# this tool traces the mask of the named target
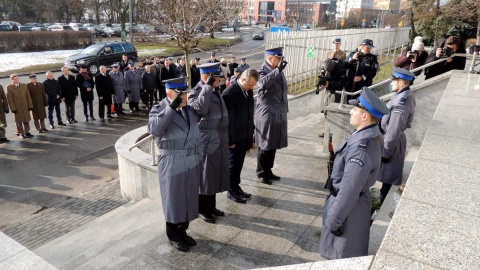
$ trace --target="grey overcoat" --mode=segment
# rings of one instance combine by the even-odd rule
[[[188,99],[189,104],[193,109],[197,116],[201,135],[201,141],[203,152],[203,160],[204,164],[203,175],[200,187],[199,194],[206,195],[213,195],[220,192],[228,191],[230,186],[229,175],[229,157],[228,116],[228,112],[222,97],[218,91],[215,92],[213,87],[201,81],[191,90]]]
[[[189,107],[186,110],[190,124],[174,110],[170,108],[169,103],[167,99],[163,99],[159,104],[154,106],[149,115],[148,132],[156,137],[156,141],[160,151],[158,161],[158,174],[159,178],[163,210],[166,222],[175,223],[189,222],[197,218],[198,214],[198,205],[199,197],[198,193],[202,170],[202,157],[200,139],[200,134],[194,113]]]
[[[323,211],[323,223],[320,242],[320,255],[327,259],[340,259],[367,255],[368,249],[370,229],[371,201],[369,188],[374,185],[381,161],[382,137],[378,125],[372,125],[351,135],[337,150],[332,173],[333,187],[338,193],[336,197],[332,195],[328,195]],[[340,236],[336,236],[332,233],[340,229],[344,233]]]
[[[142,72],[138,70],[129,70],[125,72],[125,82],[127,90],[128,92],[129,90],[128,96],[129,102],[139,102],[140,100],[141,89],[143,89],[142,82]]]
[[[416,103],[409,86],[401,90],[391,98],[387,105],[390,110],[389,114],[384,116],[381,123],[382,127],[385,131],[384,140],[384,147],[382,157],[391,159],[386,163],[382,162],[380,169],[379,174],[377,179],[381,182],[389,184],[398,185],[402,184],[402,178],[404,163],[406,152],[406,138],[404,132],[407,128],[410,128],[413,120]]]
[[[113,89],[114,89],[113,103],[118,104],[123,104],[125,101],[125,94],[126,88],[125,81],[123,73],[119,72],[115,73],[114,71],[110,71],[109,74],[112,80]]]
[[[265,61],[259,69],[260,78],[257,84],[258,88],[258,94],[255,112],[255,141],[257,146],[262,150],[267,150],[280,149],[288,146],[287,131],[287,123],[288,101],[287,93],[288,89],[287,82],[283,73],[276,69],[274,69]]]

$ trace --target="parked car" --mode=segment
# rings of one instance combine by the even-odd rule
[[[73,28],[71,26],[67,25],[52,25],[48,27],[48,31],[73,31]]]
[[[257,31],[253,33],[252,36],[252,40],[264,40],[264,35],[263,31]]]
[[[93,28],[93,33],[95,37],[107,37],[107,34],[102,28],[96,27]]]
[[[310,29],[310,25],[308,24],[304,24],[300,27],[303,29]]]
[[[34,31],[33,28],[35,27],[29,26],[20,26],[19,29],[19,31]]]
[[[5,24],[0,24],[0,31],[12,31],[12,29],[9,25]]]
[[[119,62],[122,58],[122,54],[126,54],[129,60],[138,61],[138,56],[136,48],[131,44],[127,42],[110,42],[106,43],[100,43],[94,44],[84,49],[81,53],[70,56],[65,60],[65,67],[66,65],[71,72],[78,72],[81,66],[86,65],[89,72],[95,75],[99,73],[99,66],[104,65],[109,66],[115,62]]]

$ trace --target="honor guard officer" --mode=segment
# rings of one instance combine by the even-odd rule
[[[288,63],[283,60],[283,47],[279,47],[266,50],[266,59],[258,71],[260,77],[257,84],[258,88],[258,94],[255,112],[255,141],[258,147],[257,160],[257,176],[262,183],[270,185],[272,184],[271,180],[278,180],[281,178],[273,174],[272,170],[274,163],[276,151],[277,150],[288,146],[287,133],[287,122],[288,100],[287,96],[288,88],[285,76],[282,72]]]
[[[153,135],[159,148],[158,169],[163,211],[166,222],[166,232],[171,244],[180,251],[188,251],[190,246],[196,245],[196,241],[186,233],[190,221],[198,218],[198,193],[202,170],[202,160],[199,129],[193,111],[187,104],[186,78],[178,78],[165,81],[167,98],[162,100],[159,104],[154,106],[149,115],[148,132]]]
[[[228,191],[230,186],[229,177],[229,162],[228,111],[221,95],[217,88],[223,75],[220,70],[220,62],[214,62],[200,65],[201,80],[192,90],[188,98],[190,105],[197,116],[199,126],[201,135],[201,141],[203,152],[203,176],[200,184],[199,197],[199,213],[201,218],[207,222],[211,223],[215,223],[215,216],[224,216],[224,212],[216,208],[216,193]]]
[[[411,126],[413,120],[416,103],[411,91],[410,86],[415,78],[415,74],[411,72],[395,66],[392,74],[391,91],[396,93],[387,104],[390,111],[381,121],[381,128],[385,131],[384,138],[384,146],[382,156],[382,161],[379,174],[377,179],[383,183],[380,193],[380,197],[382,204],[392,185],[400,185],[402,182],[402,176],[406,151],[406,138],[404,131]]]
[[[371,49],[376,46],[373,45],[373,41],[369,39],[365,39],[361,44],[358,52],[354,53],[351,57],[347,58],[346,62],[349,64],[348,81],[346,90],[350,92],[354,92],[361,89],[366,86],[371,86],[373,82],[373,79],[376,75],[379,66],[377,56],[371,53]],[[357,99],[353,96],[348,99]]]
[[[336,157],[334,161],[332,174],[327,183],[330,193],[326,200],[323,212],[323,223],[320,244],[320,255],[327,259],[340,259],[367,255],[370,229],[371,201],[369,188],[374,185],[380,167],[383,139],[378,124],[382,117],[389,112],[387,107],[369,88],[364,87],[358,100],[348,101],[354,106],[350,112],[350,123],[356,130],[336,151]]]

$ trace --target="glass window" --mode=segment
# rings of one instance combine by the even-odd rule
[[[119,44],[115,44],[111,45],[113,52],[114,53],[120,53],[124,52],[124,48]]]
[[[134,50],[133,46],[127,43],[123,43],[125,44],[122,44],[125,49],[125,51],[134,51]]]

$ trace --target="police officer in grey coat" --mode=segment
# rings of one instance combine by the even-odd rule
[[[392,185],[400,185],[402,182],[402,176],[406,151],[406,139],[404,131],[411,126],[413,120],[416,103],[411,91],[410,86],[416,75],[411,72],[395,66],[392,74],[391,91],[396,93],[387,104],[390,110],[389,114],[382,118],[381,124],[382,128],[385,132],[384,139],[384,147],[382,155],[382,162],[378,178],[379,181],[383,183],[380,193],[380,199],[382,203],[386,197]]]
[[[288,112],[287,83],[283,71],[287,64],[283,59],[283,47],[279,47],[266,50],[267,58],[258,71],[260,78],[257,84],[258,88],[258,94],[255,112],[255,140],[258,148],[257,159],[257,176],[262,183],[270,185],[272,184],[271,180],[278,180],[281,178],[273,174],[272,170],[274,163],[276,151],[277,150],[288,146],[287,133],[287,110]]]
[[[201,80],[192,90],[188,98],[190,105],[197,116],[199,123],[203,153],[203,160],[204,164],[203,175],[200,185],[199,196],[199,216],[208,223],[215,223],[215,216],[224,216],[224,212],[216,208],[216,193],[228,191],[230,186],[228,166],[229,162],[228,111],[221,95],[217,88],[223,75],[219,69],[220,62],[214,62],[200,65]]]
[[[109,72],[112,82],[114,91],[113,102],[115,110],[116,115],[126,115],[123,111],[122,105],[125,101],[125,96],[126,88],[125,81],[123,73],[119,70],[119,63],[115,63],[111,65],[112,69],[113,70]]]
[[[374,185],[380,165],[383,139],[378,124],[383,115],[388,114],[388,108],[369,88],[364,87],[358,100],[349,100],[349,103],[355,106],[350,111],[350,123],[356,130],[336,151],[336,157],[334,161],[332,174],[328,182],[330,193],[326,200],[323,212],[323,223],[320,242],[320,255],[327,259],[340,259],[367,255],[370,229],[371,200],[369,188]]]
[[[130,112],[136,111],[140,111],[139,104],[141,93],[142,88],[143,90],[142,79],[142,72],[136,69],[134,63],[130,61],[129,66],[130,69],[126,71],[124,76],[125,78],[125,82],[128,94]]]
[[[149,115],[148,132],[154,136],[160,151],[157,165],[160,185],[163,211],[166,222],[166,232],[171,244],[180,251],[188,251],[190,246],[196,245],[196,241],[186,233],[190,222],[198,217],[198,193],[203,164],[202,159],[200,139],[200,133],[195,115],[192,110],[187,104],[187,91],[181,92],[187,88],[186,78],[179,78],[165,81],[167,97],[153,107]]]

